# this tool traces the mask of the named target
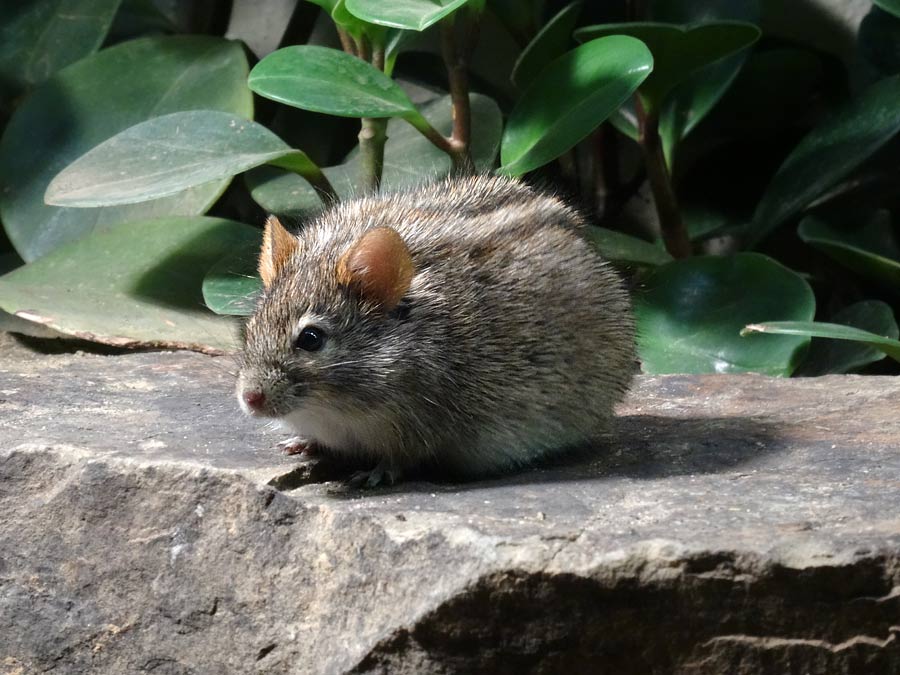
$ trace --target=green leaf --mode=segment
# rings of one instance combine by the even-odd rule
[[[320,7],[330,14],[333,12],[339,0],[306,0]]]
[[[848,326],[837,324],[806,321],[773,321],[764,323],[747,325],[741,332],[742,335],[751,335],[755,333],[762,333],[794,336],[817,337],[860,342],[880,351],[897,361],[900,361],[900,341]]]
[[[391,27],[418,31],[422,31],[462,6],[466,4],[469,0],[391,0],[387,3],[383,0],[346,0],[346,7],[351,13],[360,18],[371,23]]]
[[[576,38],[583,42],[610,35],[628,35],[643,41],[652,53],[655,66],[653,72],[640,87],[639,93],[648,112],[659,111],[667,95],[679,84],[700,67],[713,63],[754,43],[760,35],[759,29],[752,24],[736,21],[718,21],[692,26],[646,22],[642,23],[607,24],[581,28],[575,32]]]
[[[376,118],[417,115],[417,110],[402,89],[386,75],[360,59],[335,49],[316,46],[304,45],[287,47],[274,52],[258,63],[251,72],[248,83],[250,89],[264,97],[299,108],[339,116]]]
[[[565,7],[547,22],[540,31],[521,53],[512,71],[511,80],[518,88],[523,88],[531,84],[540,72],[548,65],[567,51],[572,41],[572,33],[579,17],[583,4],[582,0],[576,0]]]
[[[894,236],[889,213],[881,212],[874,218],[857,229],[842,228],[815,217],[810,216],[803,219],[798,228],[798,234],[801,239],[862,276],[882,283],[896,292],[900,292],[900,248]]]
[[[202,290],[204,301],[211,310],[220,315],[247,316],[253,313],[257,298],[262,289],[262,282],[257,271],[257,264],[261,241],[257,238],[238,247],[210,268],[203,281]]]
[[[827,190],[844,178],[882,147],[900,131],[900,76],[894,76],[877,82],[834,114],[803,138],[779,169],[766,190],[745,235],[747,245],[751,247],[756,245],[777,227],[803,210]]]
[[[60,69],[94,52],[103,41],[122,0],[32,0],[25,2],[12,0],[0,4],[0,92],[5,98],[12,98],[24,90],[41,83]]]
[[[746,49],[694,71],[669,94],[664,104],[660,119],[660,134],[668,162],[671,166],[678,143],[692,131],[706,116],[730,87],[751,52]],[[651,4],[654,20],[665,22],[684,24],[697,24],[701,22],[727,20],[740,21],[758,25],[762,16],[758,0],[657,0]]]
[[[811,288],[800,276],[768,257],[752,252],[725,257],[697,257],[673,262],[658,268],[646,279],[643,290],[637,295],[635,305],[638,328],[638,346],[644,372],[655,374],[670,373],[709,373],[750,372],[786,376],[794,370],[809,342],[808,338],[788,336],[774,339],[740,337],[740,330],[748,324],[766,320],[812,320],[815,310],[815,300]]]
[[[867,60],[883,74],[895,74],[900,73],[900,18],[874,6],[871,11],[865,16],[859,28],[858,39],[860,50]]]
[[[46,189],[45,201],[50,205],[87,207],[135,203],[174,194],[186,188],[233,175],[274,160],[291,161],[292,168],[300,173],[313,164],[306,155],[291,148],[265,127],[232,114],[214,111],[186,111],[155,118],[129,128],[89,151],[57,175]]]
[[[300,176],[292,173],[286,173],[273,167],[265,166],[252,170],[245,175],[246,184],[254,201],[268,212],[291,218],[306,219],[322,211],[325,205],[319,195],[309,182]],[[345,199],[360,193],[359,187],[362,183],[362,177],[358,172],[360,168],[357,163],[351,166],[343,165],[323,168],[322,171],[340,197]]]
[[[232,321],[212,314],[202,305],[201,284],[208,269],[232,249],[258,241],[259,231],[247,225],[217,218],[184,217],[125,224],[66,245],[41,258],[0,278],[0,308],[72,336],[118,346],[190,349],[211,352],[229,351],[236,347],[237,327]]]
[[[520,175],[552,161],[584,138],[625,101],[647,77],[654,65],[649,50],[638,40],[625,36],[611,36],[586,43],[568,52],[545,68],[523,94],[510,114],[501,145],[501,171],[511,175]]]
[[[119,223],[170,215],[192,215],[202,213],[212,205],[227,185],[229,179],[220,179],[165,198],[133,205],[87,209],[55,207],[44,204],[43,195],[52,178],[71,162],[115,134],[145,120],[176,111],[195,109],[223,110],[246,118],[252,116],[252,97],[246,86],[247,64],[241,45],[218,38],[199,36],[151,37],[125,42],[88,57],[64,69],[32,93],[13,115],[0,143],[0,217],[15,248],[25,260],[33,260],[59,246],[91,232],[107,229]]]
[[[604,258],[614,261],[640,265],[653,266],[663,265],[672,261],[672,256],[661,246],[620,232],[599,227],[590,227],[587,231],[588,238]]]
[[[885,357],[884,352],[863,342],[825,339],[813,339],[808,356],[799,369],[798,374],[806,376],[815,376],[833,373],[844,373],[856,371]],[[831,318],[830,324],[837,324],[867,331],[886,338],[897,339],[900,332],[891,307],[882,301],[874,300],[868,300],[855,303],[835,313]],[[814,327],[821,329],[828,324],[814,323]]]
[[[382,192],[391,192],[416,185],[448,175],[451,168],[450,158],[403,120],[392,119],[388,121],[382,182]],[[322,209],[323,204],[309,183],[297,176],[289,176],[262,167],[247,174],[253,199],[267,210],[275,213],[305,217]],[[486,172],[492,169],[496,159],[502,127],[502,116],[498,106],[491,98],[473,93],[469,98],[472,117],[472,154],[476,170]],[[344,164],[322,170],[343,199],[360,193],[362,168],[355,149],[345,159]],[[440,133],[449,134],[452,128],[452,109],[450,97],[445,96],[423,105],[422,114]]]
[[[331,16],[334,23],[359,41],[363,38],[367,38],[371,43],[382,44],[385,31],[384,27],[363,20],[352,13],[347,9],[345,0],[338,0],[331,10]]]
[[[883,10],[897,17],[900,17],[900,0],[873,0],[874,4]]]

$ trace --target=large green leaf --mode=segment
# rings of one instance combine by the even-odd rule
[[[270,54],[256,65],[251,72],[248,82],[250,89],[267,98],[303,109],[340,116],[377,118],[397,116],[417,116],[417,110],[402,89],[386,75],[361,59],[331,48],[307,45],[283,48]]]
[[[587,237],[604,258],[614,261],[647,266],[656,266],[665,264],[672,261],[672,257],[663,247],[624,233],[599,227],[590,227],[587,231]]]
[[[719,21],[690,26],[649,22],[641,23],[607,24],[582,28],[576,31],[575,37],[583,42],[610,35],[628,35],[643,41],[651,51],[655,65],[653,72],[640,87],[639,93],[648,112],[659,111],[667,95],[697,69],[715,62],[752,44],[758,39],[760,32],[755,25],[739,21]]]
[[[420,184],[449,174],[451,167],[450,158],[403,120],[393,119],[388,122],[381,191],[390,192]],[[309,183],[298,176],[285,174],[264,167],[247,174],[254,200],[266,209],[274,213],[302,216],[321,211],[323,204]],[[472,156],[477,171],[486,172],[494,168],[502,127],[502,116],[497,104],[487,96],[473,94],[469,97],[472,116]],[[355,150],[347,156],[344,164],[322,170],[343,199],[360,192],[361,165]],[[452,128],[452,108],[449,95],[423,105],[422,113],[432,126],[442,133],[449,134]]]
[[[687,76],[668,96],[664,104],[660,120],[660,132],[666,156],[671,166],[677,144],[699,124],[722,97],[737,76],[749,54],[749,50],[742,50],[737,53],[701,68]],[[726,20],[740,21],[759,25],[761,14],[758,0],[656,0],[651,4],[654,21],[682,24],[698,24],[702,22]]]
[[[249,241],[237,247],[209,269],[203,281],[202,290],[204,301],[211,310],[222,315],[247,316],[253,313],[257,297],[262,289],[262,282],[257,272],[257,264],[260,247],[260,239]]]
[[[630,37],[615,35],[591,41],[568,52],[545,68],[523,94],[510,114],[503,136],[501,151],[501,170],[507,174],[520,175],[550,162],[584,138],[625,101],[647,77],[653,66],[652,55],[640,41]]]
[[[303,153],[292,149],[266,127],[228,113],[204,110],[179,112],[152,119],[129,128],[89,151],[55,177],[46,190],[45,201],[50,205],[87,207],[135,203],[174,194],[189,187],[226,177],[274,160],[286,161],[288,155],[296,163],[300,174],[305,164],[310,171],[316,167]]]
[[[764,194],[745,235],[747,246],[754,246],[781,224],[798,214],[827,190],[849,174],[882,147],[900,131],[900,74],[880,81],[858,96],[803,138],[779,169]]]
[[[572,39],[572,33],[577,22],[583,5],[582,0],[577,0],[566,6],[546,23],[536,36],[523,50],[515,64],[511,77],[512,82],[519,88],[524,88],[531,84],[543,68],[565,53],[571,45]]]
[[[900,361],[900,341],[878,335],[846,325],[806,321],[773,321],[759,324],[749,324],[743,330],[741,335],[751,335],[755,333],[764,333],[776,335],[789,336],[817,337],[853,341],[867,345],[882,352],[895,360]]]
[[[237,328],[233,322],[210,313],[203,305],[201,285],[207,270],[229,251],[259,239],[258,229],[221,218],[183,217],[136,223],[128,223],[63,246],[43,257],[0,278],[0,308],[73,336],[112,345],[191,349],[214,352],[231,350],[236,347]]]
[[[873,3],[885,11],[890,13],[897,17],[900,17],[900,0],[873,0]]]
[[[798,235],[805,242],[817,248],[850,269],[867,278],[875,280],[889,287],[895,292],[900,293],[900,247],[895,239],[888,212],[880,212],[877,216],[857,228],[840,227],[815,217],[807,217],[802,220],[798,228]]]
[[[133,205],[87,209],[55,207],[44,204],[44,192],[53,177],[79,156],[119,132],[142,121],[171,112],[193,109],[223,110],[244,117],[252,116],[252,97],[246,86],[247,64],[241,45],[214,37],[178,36],[138,39],[106,49],[65,68],[39,88],[16,110],[0,142],[0,217],[13,244],[25,260],[32,260],[90,232],[106,229],[118,223],[170,215],[195,215],[209,208],[228,184],[228,179],[220,179],[165,198]]]
[[[380,25],[418,31],[424,30],[457,9],[466,4],[470,0],[391,0],[387,2],[383,0],[346,0],[346,7],[349,12],[366,21]]]
[[[765,320],[812,320],[815,310],[815,300],[809,285],[798,275],[765,256],[751,252],[725,257],[697,257],[673,262],[659,267],[646,279],[643,290],[636,297],[635,309],[638,325],[638,342],[643,371],[650,373],[706,373],[751,372],[787,376],[793,371],[809,342],[809,338],[788,336],[769,339],[757,337],[742,338],[739,333],[746,325]]]
[[[101,44],[109,29],[121,0],[31,0],[27,2],[9,0],[0,5],[0,96],[12,98],[22,91],[44,81],[60,69],[95,51]]]
[[[814,376],[832,373],[844,373],[856,371],[885,357],[885,352],[867,344],[851,339],[813,339],[808,355],[798,371],[799,375]],[[882,301],[874,300],[867,300],[852,304],[835,313],[830,319],[830,324],[837,324],[862,330],[880,336],[896,340],[900,332],[891,307]],[[819,331],[829,324],[814,323],[813,327]]]

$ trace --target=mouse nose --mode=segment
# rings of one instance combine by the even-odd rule
[[[250,409],[255,410],[259,410],[264,406],[266,399],[265,395],[262,391],[256,390],[243,391],[242,396],[243,400]]]

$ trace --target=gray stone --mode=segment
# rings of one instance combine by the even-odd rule
[[[848,376],[786,381],[754,376],[642,376],[618,418],[616,433],[605,448],[504,478],[459,484],[423,479],[365,493],[344,488],[345,466],[301,464],[272,450],[280,436],[239,415],[233,397],[230,361],[188,353],[33,355],[7,340],[0,342],[0,673],[425,673],[900,673],[900,378]]]

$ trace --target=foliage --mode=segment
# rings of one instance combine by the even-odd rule
[[[620,0],[606,3],[554,0],[298,0],[291,21],[265,35],[265,17],[229,12],[229,3],[165,3],[154,0],[79,0],[63,15],[56,0],[36,0],[0,8],[0,124],[0,217],[7,239],[0,242],[0,307],[69,334],[111,344],[165,346],[224,352],[235,347],[235,317],[249,313],[260,285],[253,266],[265,211],[303,221],[334,201],[369,191],[395,191],[456,172],[496,171],[551,186],[570,197],[590,219],[588,238],[629,277],[634,289],[642,368],[647,372],[758,372],[777,375],[899,371],[900,350],[895,312],[900,294],[900,245],[897,240],[900,150],[900,7],[894,0],[876,0],[857,31],[857,55],[831,54],[808,47],[809,34],[771,33],[758,0]],[[272,47],[253,54],[241,40]]]

